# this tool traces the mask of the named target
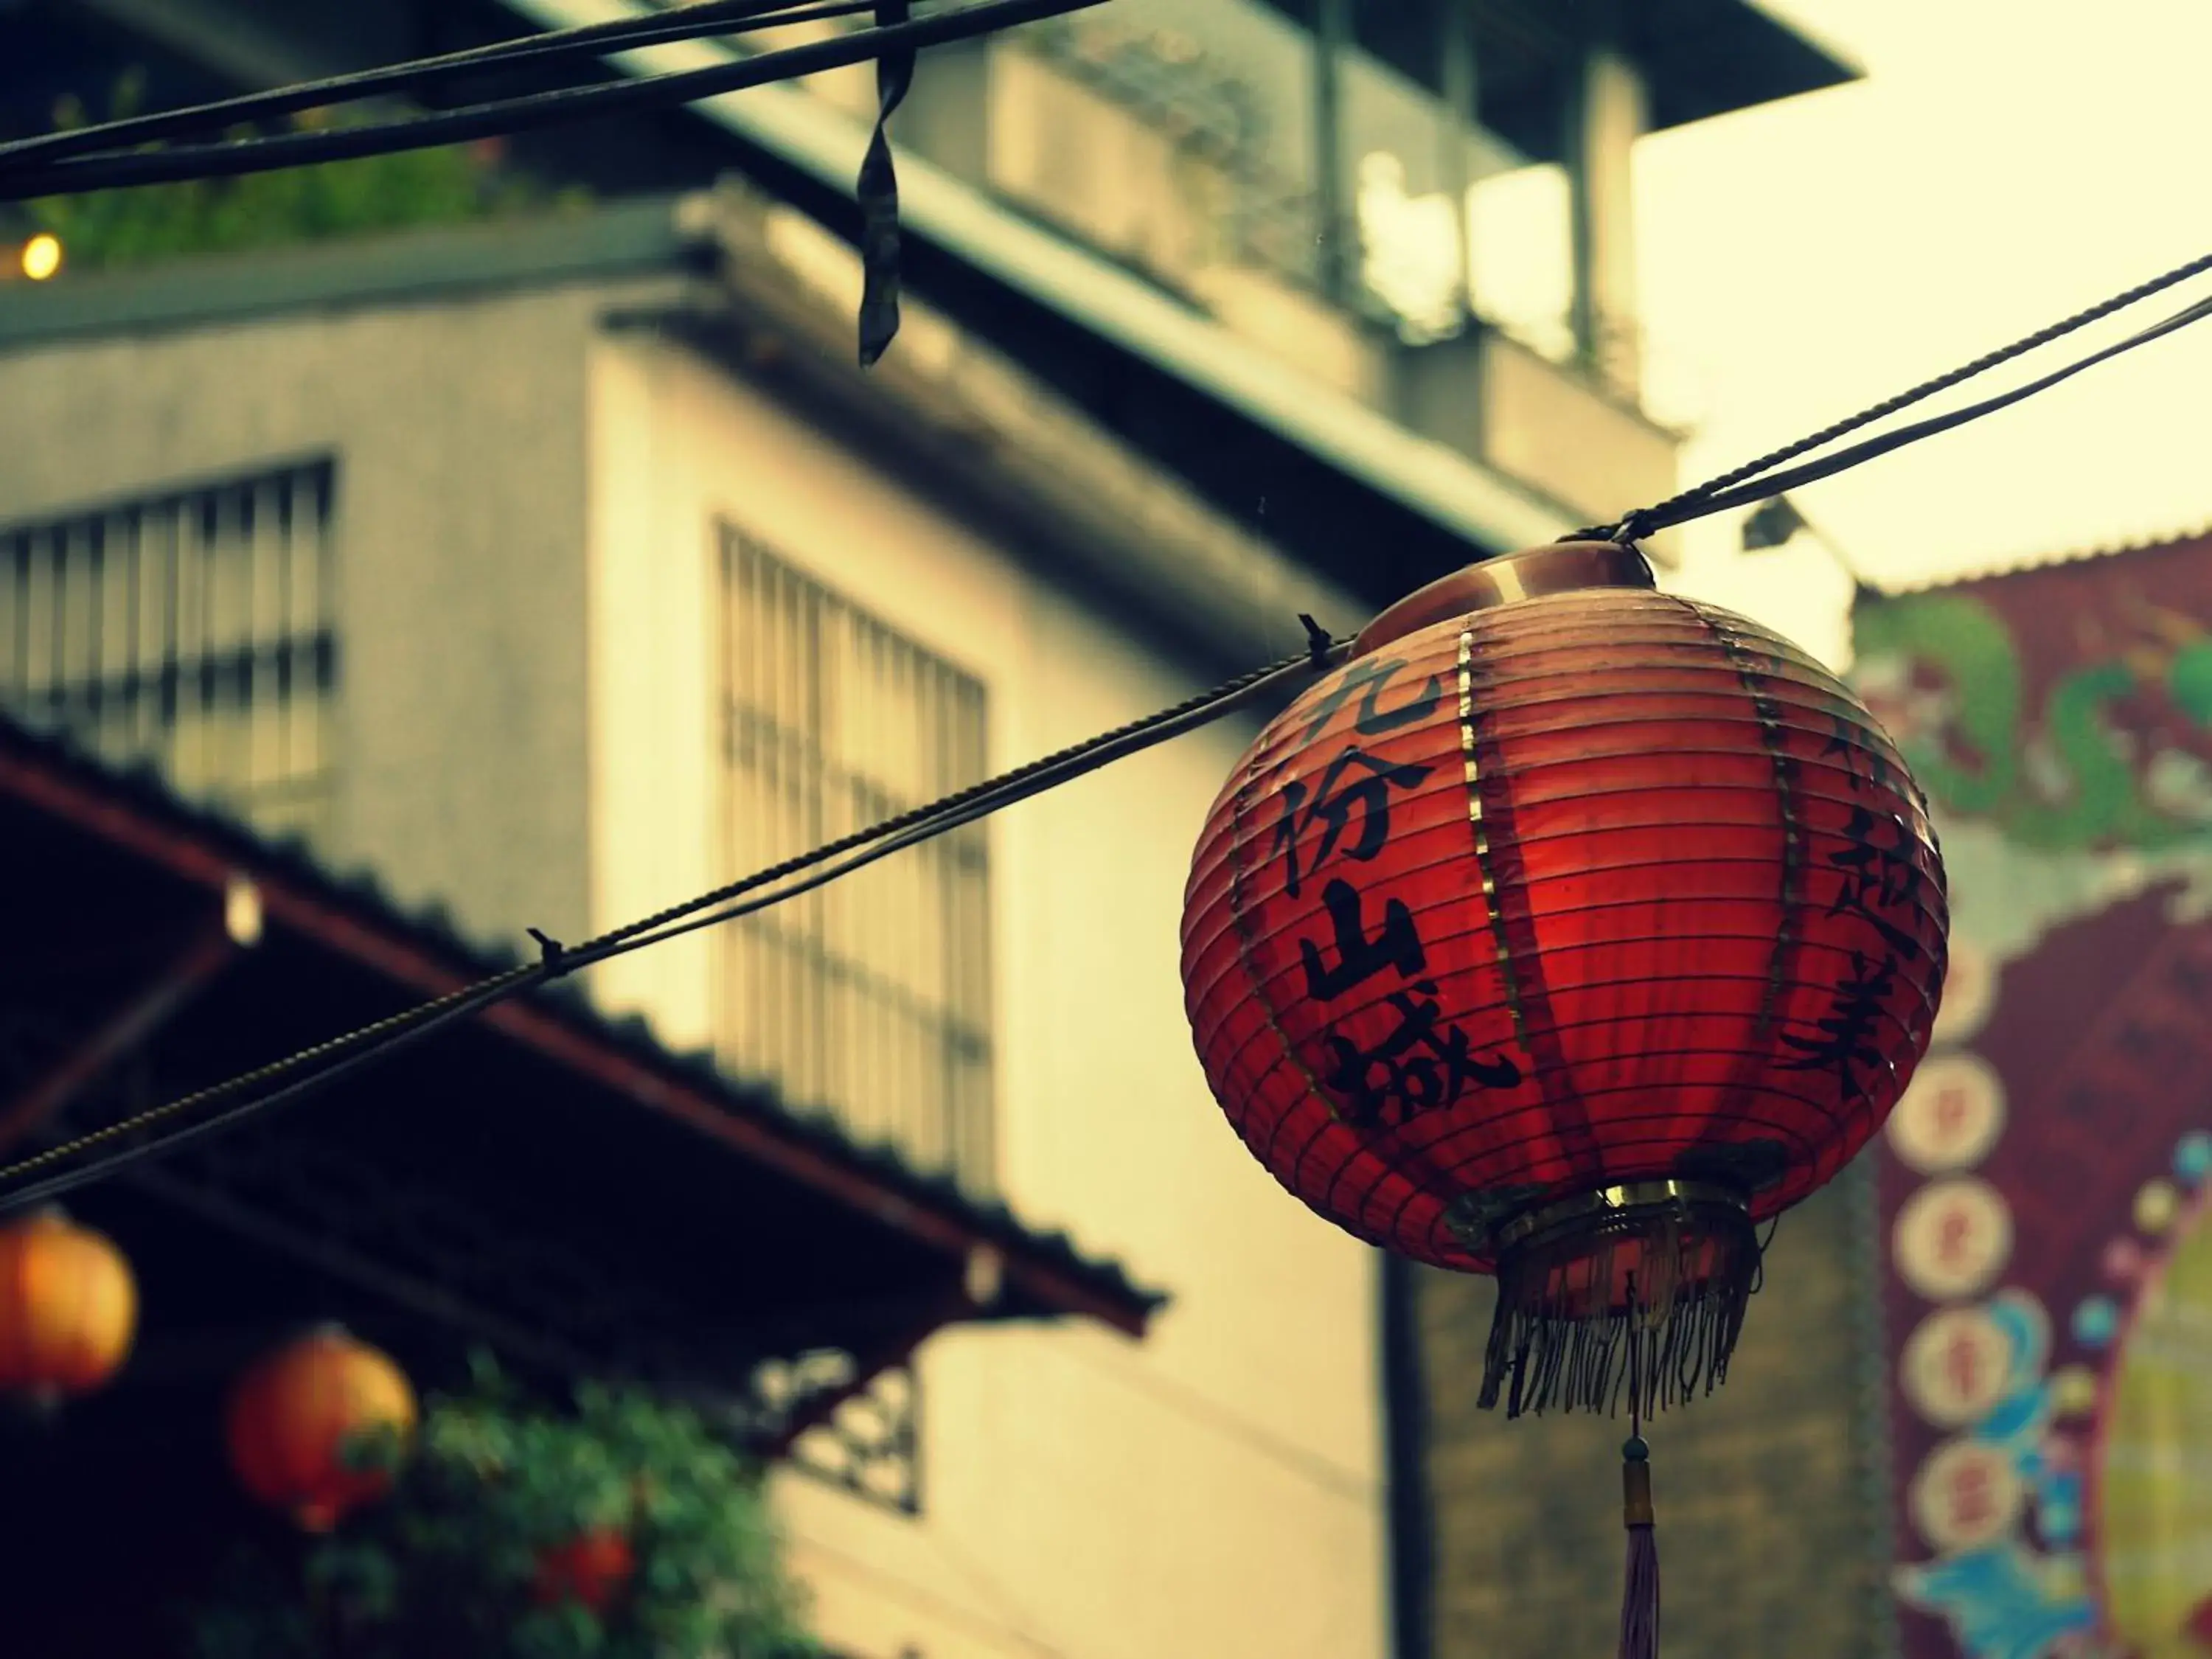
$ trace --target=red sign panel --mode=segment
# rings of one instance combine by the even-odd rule
[[[2212,1228],[2199,1225],[2212,1158],[2212,541],[2020,574],[1866,606],[1859,617],[1859,681],[1935,799],[1954,902],[1954,972],[1936,1049],[1893,1115],[1880,1157],[1898,1602],[1905,1659],[2175,1659],[2212,1653]]]

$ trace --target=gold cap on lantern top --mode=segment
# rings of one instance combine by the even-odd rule
[[[1464,567],[1407,595],[1379,614],[1357,637],[1351,654],[1357,658],[1428,626],[1469,613],[1546,595],[1596,587],[1656,588],[1656,578],[1643,555],[1633,547],[1607,541],[1570,540],[1534,547]]]

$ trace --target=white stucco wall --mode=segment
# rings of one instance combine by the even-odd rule
[[[1067,1231],[1176,1297],[1143,1344],[1080,1325],[954,1331],[922,1352],[927,1515],[903,1521],[794,1476],[781,1496],[825,1638],[864,1659],[1048,1653],[1079,1659],[1256,1655],[1358,1659],[1388,1647],[1374,1258],[1284,1195],[1238,1146],[1206,1091],[1182,1017],[1176,939],[1187,860],[1202,815],[1248,732],[1220,728],[1167,746],[1004,814],[992,825],[1000,1172],[1006,1194],[1026,1219]],[[723,514],[980,678],[988,691],[992,766],[1000,769],[1182,697],[1195,688],[1177,672],[770,398],[672,345],[625,334],[592,348],[587,462],[592,925],[604,927],[700,889],[713,880],[709,775],[711,526]],[[602,969],[601,996],[647,1013],[667,1042],[703,1046],[709,1031],[704,941],[663,946]]]
[[[443,903],[474,934],[518,942],[531,924],[567,939],[580,933],[586,873],[583,659],[583,343],[613,297],[605,288],[496,292],[416,305],[367,305],[58,341],[0,352],[0,525],[327,452],[337,457],[336,580],[340,656],[332,829],[316,854],[337,869],[371,868],[404,904]]]

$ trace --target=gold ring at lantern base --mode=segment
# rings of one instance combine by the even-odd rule
[[[1744,1212],[1749,1209],[1749,1196],[1737,1188],[1708,1181],[1669,1178],[1625,1183],[1595,1189],[1522,1212],[1486,1229],[1452,1224],[1468,1245],[1486,1254],[1506,1250],[1557,1229],[1670,1206],[1711,1206]]]
[[[1613,1184],[1522,1211],[1493,1224],[1487,1245],[1495,1254],[1498,1294],[1477,1404],[1486,1409],[1504,1400],[1509,1416],[1553,1408],[1609,1410],[1626,1400],[1639,1418],[1716,1386],[1723,1378],[1759,1271],[1760,1253],[1745,1187],[1708,1180],[1676,1177]]]

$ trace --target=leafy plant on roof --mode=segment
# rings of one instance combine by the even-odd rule
[[[803,1629],[801,1597],[787,1576],[757,1469],[713,1434],[696,1413],[634,1390],[580,1387],[572,1412],[531,1404],[485,1363],[474,1386],[466,1395],[432,1401],[415,1447],[403,1456],[390,1442],[356,1448],[361,1458],[398,1464],[393,1493],[327,1539],[248,1548],[216,1596],[192,1612],[191,1650],[198,1659],[807,1659],[819,1651]]]
[[[500,147],[489,141],[212,179],[191,180],[39,199],[27,205],[33,224],[61,240],[72,269],[125,268],[192,253],[236,252],[381,231],[459,222],[573,204],[582,194],[572,190],[555,195],[500,166]],[[144,75],[134,70],[121,77],[111,94],[106,119],[125,119],[141,112]],[[55,126],[67,131],[88,124],[82,102],[69,97],[56,108]],[[307,111],[293,118],[298,127],[328,125],[328,118]]]

